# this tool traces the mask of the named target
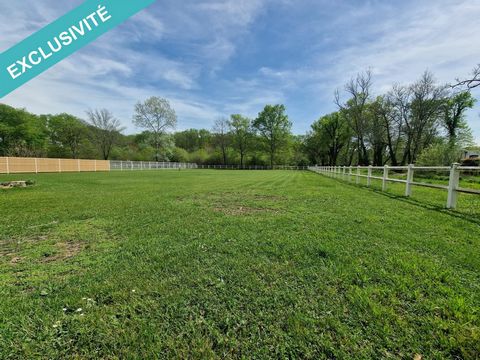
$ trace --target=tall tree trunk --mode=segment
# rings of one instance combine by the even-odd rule
[[[227,163],[227,159],[226,148],[223,144],[222,146],[222,150],[223,160],[223,165],[226,165]]]
[[[389,156],[391,161],[392,166],[397,166],[398,164],[396,155],[395,151],[393,147],[393,142],[389,127],[387,125],[387,147],[389,152]]]

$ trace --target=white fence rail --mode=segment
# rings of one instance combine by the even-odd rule
[[[242,166],[238,165],[198,165],[197,169],[206,169],[229,170],[307,170],[310,168],[307,166],[288,166],[278,165],[270,166],[250,165],[246,165]]]
[[[154,170],[177,169],[197,169],[197,164],[187,163],[161,162],[132,161],[116,161],[112,160],[110,163],[110,170],[122,171],[145,170]]]
[[[413,188],[415,186],[425,187],[443,190],[447,190],[447,196],[446,207],[450,209],[456,209],[458,194],[461,193],[480,195],[480,189],[460,188],[460,177],[462,172],[473,173],[480,176],[480,167],[463,167],[458,164],[454,164],[450,167],[417,167],[413,165],[403,166],[387,166],[381,167],[367,166],[369,167],[361,166],[354,167],[340,166],[321,166],[309,167],[309,170],[327,176],[345,181],[359,183],[361,178],[366,178],[367,186],[370,187],[373,179],[382,181],[382,191],[387,191],[389,182],[405,184],[405,196],[409,197],[412,196]],[[426,183],[413,180],[416,172],[444,172],[449,175],[449,180],[448,185]],[[406,179],[393,178],[388,176],[394,171],[397,172],[406,171]],[[374,176],[373,170],[382,171],[382,176]]]

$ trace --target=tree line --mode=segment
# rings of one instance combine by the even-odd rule
[[[86,110],[86,121],[70,114],[44,115],[35,115],[23,109],[17,109],[0,103],[0,156],[25,157],[41,157],[126,160],[139,161],[163,161],[192,162],[203,164],[271,165],[276,164],[306,165],[308,161],[306,156],[302,151],[303,137],[293,135],[291,131],[292,124],[289,120],[283,105],[267,105],[257,118],[253,119],[237,114],[216,120],[212,129],[191,129],[175,132],[177,117],[174,110],[166,99],[153,97],[136,104],[132,121],[134,125],[142,129],[141,133],[130,135],[121,134],[124,129],[119,120],[107,109]]]
[[[313,124],[305,139],[305,144],[310,162],[329,166],[338,165],[367,165],[382,166],[388,164],[395,166],[417,163],[428,165],[445,165],[460,160],[461,150],[474,145],[473,134],[466,121],[465,116],[467,110],[473,108],[476,101],[472,96],[469,89],[437,84],[433,75],[427,71],[415,82],[409,85],[393,85],[386,94],[376,95],[372,94],[372,78],[370,70],[357,75],[344,86],[344,101],[340,91],[336,91],[335,100],[338,110],[322,117]]]
[[[413,163],[432,165],[447,164],[459,160],[461,149],[474,145],[472,133],[465,120],[465,112],[474,106],[475,101],[470,92],[477,82],[478,70],[471,79],[458,82],[461,88],[437,84],[432,74],[427,71],[411,85],[393,85],[386,94],[373,94],[372,74],[368,71],[357,75],[346,84],[342,92],[338,90],[333,98],[338,110],[322,117],[311,125],[311,130],[305,135],[292,135],[292,124],[287,115],[284,104],[268,105],[253,119],[237,114],[217,119],[211,129],[190,129],[176,132],[177,118],[175,111],[166,99],[153,97],[135,105],[132,123],[143,131],[137,134],[125,135],[120,121],[107,109],[87,110],[85,120],[66,113],[54,115],[36,115],[0,103],[0,156],[39,157],[191,162],[201,164],[280,165],[402,165]]]

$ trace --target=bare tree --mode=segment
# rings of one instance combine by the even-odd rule
[[[459,80],[461,79],[456,79],[457,83],[453,85],[450,86],[455,87],[465,87],[468,89],[472,89],[480,86],[480,64],[478,64],[473,70],[469,79]]]
[[[365,142],[368,123],[367,105],[370,99],[370,92],[372,84],[371,75],[371,71],[369,70],[364,73],[360,73],[356,77],[351,79],[345,86],[345,91],[349,94],[350,98],[344,105],[340,101],[340,96],[337,90],[335,94],[335,102],[341,111],[344,112],[355,135],[356,139],[358,155],[358,161],[360,165],[370,165],[369,156],[366,144]]]
[[[111,150],[115,143],[120,132],[124,130],[119,120],[115,118],[109,110],[105,109],[97,109],[93,110],[88,110],[87,114],[90,124],[94,126],[95,128],[93,132],[94,139],[101,151],[103,159],[107,160],[109,158]]]
[[[391,160],[393,166],[398,165],[399,160],[403,164],[405,164],[407,158],[411,147],[411,143],[413,139],[412,130],[410,124],[411,106],[410,108],[411,91],[411,87],[395,84],[392,89],[387,95],[388,102],[391,107],[390,117],[386,119],[387,123],[386,124],[388,130],[391,135],[391,140],[389,143],[389,152],[391,155]],[[404,142],[404,155],[399,153],[400,149],[399,146],[401,142]],[[402,155],[402,160],[398,158]]]
[[[228,119],[224,118],[220,118],[215,121],[212,130],[214,134],[214,141],[216,145],[221,149],[222,155],[223,165],[227,165],[227,150],[229,143],[229,123]]]
[[[385,126],[386,118],[388,119],[388,109],[382,96],[378,96],[376,100],[369,104],[368,110],[370,117],[367,127],[367,138],[373,153],[373,166],[384,166],[384,157],[387,147],[389,141],[388,136],[389,135],[387,126]]]
[[[404,159],[411,163],[415,162],[421,151],[429,146],[438,132],[438,127],[442,112],[443,103],[446,96],[445,87],[436,85],[434,77],[432,73],[425,71],[421,78],[411,86],[411,99],[410,103],[411,115],[409,123],[410,135],[413,137],[410,142],[410,147],[407,151]]]
[[[158,162],[160,158],[160,152],[162,137],[167,131],[169,129],[175,129],[177,122],[177,117],[173,108],[171,108],[170,103],[165,99],[157,97],[151,97],[143,103],[137,103],[135,107],[135,112],[133,120],[134,125],[145,129],[151,133],[152,137],[152,142],[156,150],[155,159]]]

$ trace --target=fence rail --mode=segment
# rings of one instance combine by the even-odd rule
[[[246,166],[234,165],[198,165],[194,163],[161,162],[145,161],[96,160],[68,159],[32,158],[4,157],[0,157],[0,174],[33,173],[51,173],[74,172],[120,171],[148,170],[185,169],[205,169],[228,170],[308,170],[308,166],[288,166],[278,165],[270,166],[250,165]]]
[[[228,170],[307,170],[310,168],[307,166],[289,166],[277,165],[271,166],[249,165],[244,166],[238,165],[198,165],[197,169],[205,169]]]
[[[462,172],[474,173],[480,176],[480,167],[463,167],[458,164],[454,164],[450,167],[417,167],[413,164],[406,166],[386,166],[382,167],[366,166],[349,167],[345,166],[341,167],[335,166],[321,166],[309,167],[309,170],[327,176],[350,182],[360,183],[360,178],[367,178],[367,187],[371,187],[372,180],[382,180],[382,191],[387,191],[389,181],[390,182],[405,184],[405,196],[410,197],[412,194],[414,186],[425,187],[447,191],[447,196],[446,207],[450,209],[455,209],[457,205],[458,194],[461,193],[480,195],[480,190],[460,187],[460,177]],[[449,174],[449,178],[448,185],[426,183],[414,180],[414,176],[417,171],[430,172],[445,172]],[[407,171],[406,180],[390,177],[391,171],[399,172],[400,171]],[[373,170],[382,171],[382,176],[374,176]]]
[[[116,170],[145,170],[168,169],[179,169],[196,168],[197,164],[183,163],[157,162],[123,161],[97,160],[69,159],[34,158],[4,157],[0,157],[0,174],[38,173],[53,173],[76,172],[106,172]]]
[[[117,161],[112,160],[110,163],[110,169],[113,170],[125,171],[140,170],[152,170],[175,169],[196,169],[198,165],[191,163],[186,163],[164,162],[156,162],[134,161]]]

